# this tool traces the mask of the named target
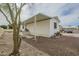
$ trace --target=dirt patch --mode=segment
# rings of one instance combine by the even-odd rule
[[[37,41],[35,41],[32,39],[24,39],[25,41],[38,49],[44,52],[49,54],[50,55],[59,55],[57,56],[62,55],[71,55],[69,56],[74,55],[79,55],[78,51],[79,53],[79,38],[72,37],[62,36],[63,37],[52,39],[54,38],[47,38],[43,37],[37,38]]]

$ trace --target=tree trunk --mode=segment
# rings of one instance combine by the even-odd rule
[[[14,31],[13,39],[14,41],[14,46],[13,51],[14,55],[17,55],[19,53],[18,44],[17,32]]]
[[[13,55],[16,56],[20,55],[19,50],[21,42],[21,38],[19,37],[19,33],[18,29],[20,28],[16,28],[16,25],[14,25],[13,30],[13,42],[14,44],[12,53],[9,55]]]

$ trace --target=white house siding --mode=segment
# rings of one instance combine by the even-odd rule
[[[36,28],[36,32],[35,31],[34,23],[33,23],[27,25],[27,29],[29,29],[30,33],[33,35],[35,35],[35,33],[38,35],[36,36],[40,36],[49,37],[50,35],[50,20],[44,20],[46,21],[42,21],[35,23],[37,24]]]
[[[55,19],[54,18],[50,20],[50,36],[51,36],[55,35],[53,34],[59,31],[59,22]],[[55,30],[54,27],[54,22],[57,23],[57,28]]]

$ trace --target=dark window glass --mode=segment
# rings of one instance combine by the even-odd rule
[[[22,27],[24,30],[24,25]]]
[[[54,22],[54,29],[58,28],[57,27],[57,23]]]

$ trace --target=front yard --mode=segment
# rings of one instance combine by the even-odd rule
[[[22,40],[21,49],[20,47],[20,52],[22,56],[41,56],[39,55],[43,56],[46,55],[44,56],[52,55],[50,56],[58,55],[58,56],[62,55],[60,56],[65,55],[79,55],[79,37],[73,37],[67,36],[63,36],[59,38],[49,38],[41,37],[37,37],[37,41],[36,41],[32,39],[23,38]],[[7,56],[10,52],[11,54],[13,44],[12,37],[12,33],[10,32],[6,32],[4,33],[2,38],[0,38],[0,44],[1,42],[0,47],[0,55],[6,55]]]
[[[79,55],[79,38],[77,37],[78,38],[75,37],[63,36],[60,38],[54,38],[56,39],[50,38],[52,39],[47,38],[43,38],[43,37],[37,40],[37,42],[35,42],[35,41],[30,39],[28,40],[29,39],[24,39],[25,41],[38,49],[46,53],[49,53],[47,54],[52,56],[55,55],[61,56],[59,55],[67,55],[65,56],[69,55],[67,56],[72,55]]]

